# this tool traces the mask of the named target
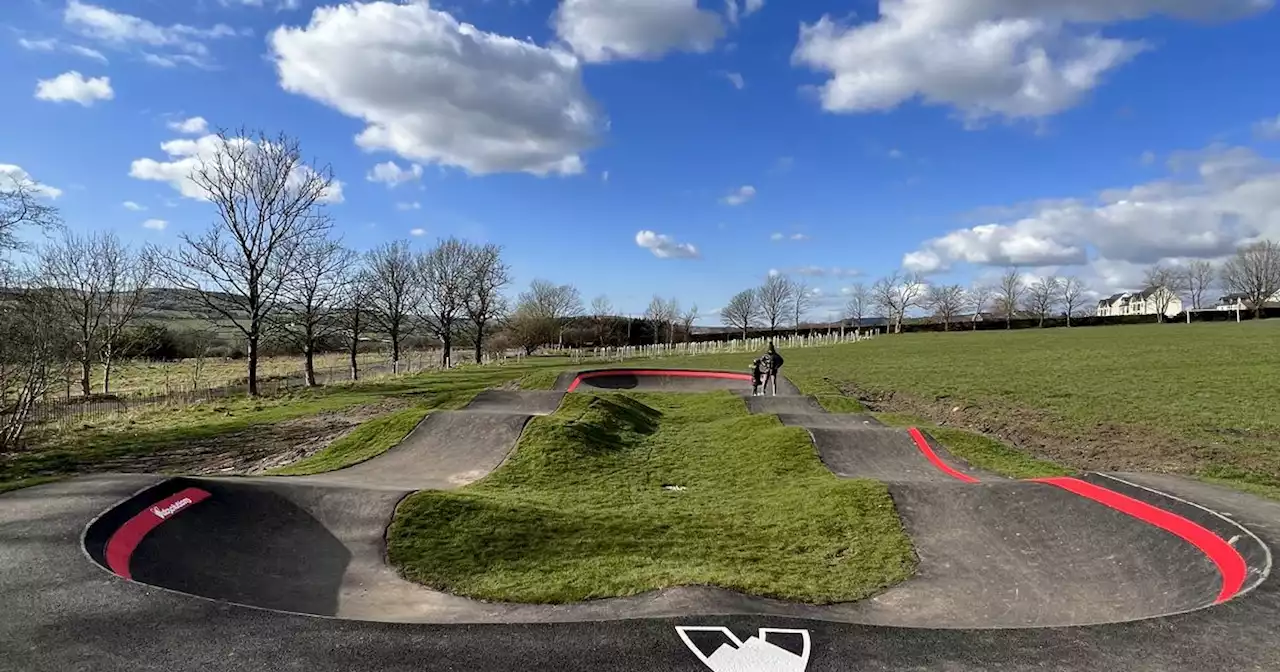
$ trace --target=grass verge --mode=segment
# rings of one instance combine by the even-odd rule
[[[388,533],[389,558],[407,578],[443,590],[480,599],[540,603],[561,603],[638,593],[677,585],[713,585],[742,592],[814,603],[859,600],[909,576],[915,566],[913,553],[885,485],[873,481],[837,479],[820,463],[804,430],[784,427],[772,416],[748,416],[739,397],[725,392],[700,395],[626,394],[570,395],[556,414],[532,421],[509,462],[480,482],[457,492],[427,491],[410,496],[400,507]]]
[[[53,476],[43,476],[39,477],[24,478],[13,480],[0,480],[0,494],[24,488],[55,482],[62,479],[61,477]]]

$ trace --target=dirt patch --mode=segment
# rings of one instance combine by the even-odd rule
[[[1224,444],[1173,435],[1151,428],[1100,423],[1088,428],[1075,427],[1043,410],[973,404],[947,397],[926,399],[894,391],[866,389],[850,382],[839,385],[843,394],[855,397],[871,411],[909,414],[921,417],[937,425],[965,429],[998,439],[1036,457],[1084,471],[1123,471],[1128,470],[1193,473],[1205,468],[1223,448]]]
[[[321,450],[371,418],[410,406],[407,401],[388,400],[378,403],[257,426],[204,439],[184,442],[180,445],[168,446],[146,456],[133,456],[95,465],[94,470],[210,475],[215,474],[257,474],[307,457]]]

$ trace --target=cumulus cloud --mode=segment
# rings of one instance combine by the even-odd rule
[[[269,37],[282,88],[306,96],[368,123],[355,141],[366,150],[389,150],[408,160],[460,167],[474,174],[526,172],[538,175],[581,173],[585,167],[581,154],[598,143],[604,124],[597,106],[585,91],[579,60],[570,53],[477,29],[423,3],[372,2],[316,8],[307,27],[280,27]]]
[[[114,98],[114,91],[111,86],[109,77],[85,78],[80,72],[72,70],[49,80],[38,80],[35,95],[36,99],[54,102],[73,102],[88,107],[101,100],[110,100]]]
[[[755,187],[749,185],[745,185],[735,190],[735,191],[721,199],[722,203],[732,206],[739,206],[753,199],[757,193]]]
[[[1168,162],[1175,172],[1170,178],[1126,188],[1105,190],[1092,199],[1046,200],[1018,218],[957,230],[925,242],[920,248],[904,256],[903,265],[910,270],[925,272],[943,271],[960,262],[982,266],[1070,266],[1099,263],[1144,265],[1167,259],[1216,258],[1230,253],[1239,245],[1264,237],[1280,237],[1280,163],[1264,159],[1245,147],[1214,146],[1201,151],[1175,153]]]
[[[671,51],[709,52],[726,31],[721,18],[716,12],[698,8],[698,0],[646,0],[642,2],[631,0],[563,0],[551,20],[557,35],[586,61],[595,63],[619,60],[649,60],[659,58]]]
[[[385,183],[390,189],[406,182],[420,179],[423,173],[423,167],[418,164],[413,164],[407,169],[403,169],[393,161],[376,164],[366,177],[367,181]]]
[[[1259,122],[1254,125],[1254,132],[1258,138],[1270,140],[1280,140],[1280,116],[1271,119],[1267,119]]]
[[[197,116],[182,120],[167,123],[168,128],[177,132],[185,134],[202,135],[208,133],[208,123],[203,117]]]
[[[197,138],[186,138],[167,141],[160,145],[161,150],[168,156],[166,160],[144,158],[133,161],[130,170],[130,176],[136,179],[167,183],[185,197],[198,200],[207,200],[208,193],[190,178],[202,163],[212,160],[223,147],[224,140],[217,135],[211,134]],[[343,201],[343,183],[335,178],[321,200],[325,203],[339,203]],[[300,180],[312,169],[307,166],[298,166],[290,180]],[[234,138],[224,142],[255,144],[251,140],[244,138]]]
[[[427,232],[424,228],[414,228],[410,230],[410,235],[416,237],[420,237],[425,236]]]
[[[687,243],[679,243],[670,236],[643,229],[635,235],[635,241],[638,246],[648,250],[655,256],[659,258],[675,258],[688,259],[697,258],[701,255],[695,245]]]
[[[147,208],[144,206],[132,201],[126,201],[122,203],[122,207],[129,210],[134,211],[145,211]]]
[[[145,228],[153,230],[162,231],[166,229],[168,225],[167,220],[155,219],[149,219],[144,221],[142,225]]]
[[[933,0],[880,0],[878,18],[853,26],[824,15],[817,23],[803,24],[792,61],[830,76],[818,91],[825,110],[846,113],[888,110],[914,99],[954,108],[971,122],[992,116],[1013,119],[1046,117],[1072,107],[1101,82],[1105,75],[1150,47],[1145,41],[1104,36],[1100,30],[1106,25],[1160,15],[1189,20],[1222,20],[1246,16],[1271,7],[1271,0]]]
[[[174,65],[180,62],[206,67],[212,64],[206,41],[236,36],[242,34],[226,24],[217,24],[207,29],[180,24],[161,26],[145,19],[76,0],[70,0],[63,14],[63,21],[68,28],[84,37],[118,49],[147,48],[171,50],[173,54],[149,54],[144,60],[157,65]]]
[[[17,165],[7,164],[0,164],[0,189],[7,190],[12,190],[21,185],[27,192],[36,196],[51,199],[56,199],[63,193],[60,189],[38,182],[31,177],[29,173]]]

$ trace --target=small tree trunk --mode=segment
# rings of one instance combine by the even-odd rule
[[[400,340],[398,330],[390,333],[392,349],[391,355],[392,363],[392,370],[393,374],[399,374],[400,348]]]
[[[350,379],[353,381],[359,380],[359,372],[357,356],[358,354],[358,338],[353,336],[350,342],[349,358],[350,370]]]
[[[81,381],[82,394],[87,397],[91,395],[91,368],[92,362],[90,354],[86,347],[81,360]]]
[[[103,364],[104,368],[103,373],[102,391],[104,395],[110,394],[110,382],[113,360],[113,354],[111,345],[109,344],[104,348]]]
[[[258,361],[258,344],[259,338],[257,334],[249,336],[247,343],[248,377],[248,391],[249,395],[255,397],[259,395],[257,375]]]
[[[314,348],[309,342],[304,348],[304,354],[305,360],[304,364],[305,384],[308,387],[316,387],[316,379],[314,365]]]
[[[443,350],[441,358],[442,368],[446,369],[450,368],[451,363],[451,359],[450,355],[451,351],[451,336],[449,332],[452,330],[446,328],[444,337],[442,339]]]

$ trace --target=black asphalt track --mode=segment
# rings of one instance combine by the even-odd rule
[[[1273,636],[1280,596],[1265,577],[1271,562],[1266,546],[1280,537],[1280,504],[1172,477],[1090,475],[1087,479],[1185,516],[1229,540],[1248,559],[1251,591],[1224,604],[1161,618],[1083,627],[972,630],[953,618],[948,629],[884,627],[833,622],[841,619],[914,625],[964,610],[982,614],[984,627],[1091,621],[1100,613],[1132,618],[1204,606],[1217,576],[1200,553],[1181,539],[1051,485],[992,480],[977,485],[924,477],[888,482],[921,556],[920,575],[870,601],[824,608],[777,604],[701,588],[630,599],[634,615],[762,612],[775,614],[577,621],[581,618],[626,619],[600,603],[574,613],[549,614],[496,604],[477,618],[474,604],[440,602],[401,589],[382,559],[382,529],[402,491],[386,487],[374,490],[315,479],[168,479],[146,476],[92,477],[32,488],[0,496],[0,670],[200,669],[402,670],[706,670],[675,634],[675,625],[727,626],[744,639],[761,627],[805,629],[814,641],[809,670],[1110,670],[1280,670],[1280,649]],[[86,557],[115,526],[161,496],[192,485],[209,490],[214,496],[176,515],[143,539],[134,553],[134,582],[116,578]],[[819,440],[820,431],[842,431],[827,419],[797,417],[789,424],[808,426],[825,461],[859,449],[884,455],[860,462],[884,476],[904,472],[902,443],[877,439]],[[180,591],[217,585],[224,595],[251,598],[256,585],[280,584],[262,606],[372,620],[547,621],[522,624],[428,625],[326,619],[259,610],[158,589],[149,580]],[[472,414],[528,413],[551,402],[483,401]],[[792,416],[819,415],[808,401],[779,399],[777,408]],[[427,476],[431,445],[417,446],[422,459],[401,463]],[[195,547],[175,573],[172,548]],[[855,423],[846,433],[875,435],[882,430]],[[1039,592],[1023,594],[1028,584],[1038,582]],[[1169,499],[1151,486],[1189,500]],[[954,469],[965,466],[942,453]],[[990,611],[1003,603],[1008,615]],[[94,527],[88,522],[109,509]]]

